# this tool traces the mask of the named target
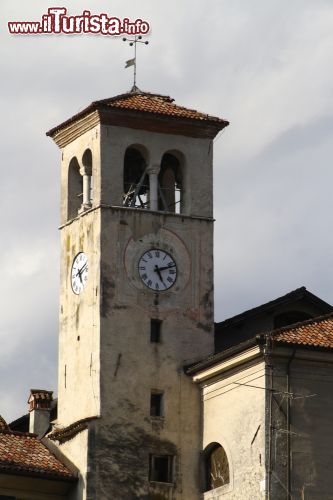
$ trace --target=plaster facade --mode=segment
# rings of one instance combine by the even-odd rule
[[[212,443],[219,443],[224,449],[228,457],[230,479],[229,483],[209,491],[205,483],[205,471],[204,454],[202,462],[202,479],[201,490],[206,492],[202,495],[204,500],[237,499],[258,499],[265,498],[265,435],[266,431],[265,412],[265,388],[266,384],[265,365],[258,355],[258,348],[248,356],[240,356],[228,361],[216,364],[212,367],[201,371],[194,377],[194,381],[202,387],[203,422],[203,450],[207,449]]]
[[[211,360],[208,364],[193,370],[193,381],[201,386],[203,395],[203,469],[208,467],[205,463],[205,451],[213,442],[222,445],[228,456],[230,479],[224,486],[207,491],[204,473],[202,487],[204,500],[241,499],[253,499],[284,500],[288,498],[295,500],[332,500],[333,485],[331,473],[333,435],[331,425],[333,415],[332,392],[333,383],[332,354],[328,351],[311,350],[300,346],[276,346],[272,343],[262,344],[244,347]]]

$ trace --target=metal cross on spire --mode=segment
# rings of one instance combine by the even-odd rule
[[[128,41],[130,46],[134,46],[134,58],[127,60],[126,63],[125,68],[127,68],[131,66],[134,66],[134,83],[131,92],[134,92],[140,89],[136,86],[136,68],[137,48],[137,43],[142,43],[146,45],[150,44],[149,43],[148,41],[143,41],[141,35],[135,35],[133,40],[125,37],[123,39],[124,42]]]

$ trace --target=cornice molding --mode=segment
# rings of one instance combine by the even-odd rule
[[[219,362],[207,368],[205,368],[199,371],[192,376],[193,382],[198,383],[206,382],[208,380],[234,368],[238,366],[258,358],[262,357],[261,351],[259,345],[247,350],[233,356],[225,360]]]

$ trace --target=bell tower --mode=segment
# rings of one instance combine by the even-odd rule
[[[184,373],[183,366],[213,353],[213,223],[212,170],[213,139],[229,122],[176,105],[170,97],[136,91],[96,102],[47,133],[62,150],[61,179],[61,265],[58,410],[57,430],[52,434],[61,450],[80,470],[80,484],[76,499],[102,500],[161,499],[200,499],[199,462],[201,430],[201,408],[199,390]]]

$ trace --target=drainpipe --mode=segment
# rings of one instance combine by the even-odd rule
[[[272,499],[271,498],[271,487],[272,465],[272,444],[273,422],[273,388],[274,384],[273,377],[273,367],[269,364],[270,373],[269,396],[269,426],[268,449],[268,461],[267,484],[267,496],[268,500]]]
[[[269,334],[264,334],[256,336],[257,342],[261,348],[263,353],[263,357],[265,362],[265,366],[270,369],[269,378],[269,386],[268,390],[269,396],[269,410],[268,433],[268,454],[266,454],[266,499],[269,500],[272,498],[271,493],[271,486],[272,464],[272,444],[273,422],[273,391],[274,385],[273,370],[273,366],[271,362],[271,358],[273,342]]]
[[[291,493],[291,449],[290,426],[290,422],[291,406],[289,392],[290,394],[290,366],[294,358],[296,353],[296,349],[294,349],[291,356],[287,363],[286,372],[287,394],[288,392],[287,405],[286,415],[287,437],[287,500],[292,500]]]

